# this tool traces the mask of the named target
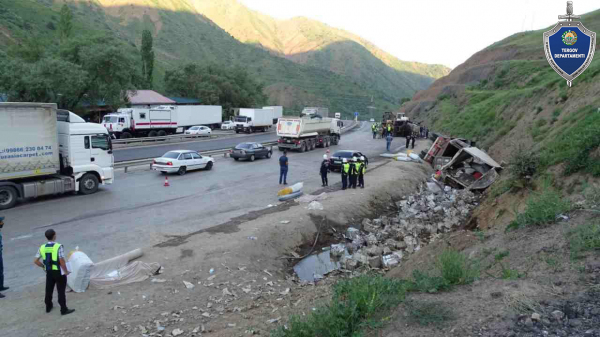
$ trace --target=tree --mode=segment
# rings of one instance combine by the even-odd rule
[[[246,107],[258,107],[264,105],[267,99],[263,91],[263,85],[255,80],[242,67],[228,68],[217,65],[208,65],[202,66],[194,64],[188,64],[166,72],[165,77],[165,83],[166,89],[170,94],[201,99],[203,104],[217,104],[223,107],[224,118],[226,119],[231,108]]]
[[[153,45],[153,40],[151,32],[148,30],[144,30],[142,36],[141,54],[142,60],[142,75],[146,82],[146,84],[149,89],[152,87],[153,77],[154,56]]]
[[[59,24],[58,26],[59,30],[59,36],[61,43],[67,40],[71,37],[73,24],[73,16],[72,12],[67,4],[64,4],[61,9]]]

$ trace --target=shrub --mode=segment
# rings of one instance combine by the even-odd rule
[[[413,273],[413,281],[410,290],[415,291],[430,293],[434,293],[440,291],[448,290],[451,286],[443,277],[431,275],[430,273],[418,270],[414,270]]]
[[[511,223],[507,229],[511,229],[533,225],[541,225],[555,222],[557,215],[567,212],[571,209],[571,203],[567,200],[563,199],[559,193],[547,187],[542,192],[538,193],[533,192],[528,198],[526,202],[526,208],[524,212],[517,214],[516,219]]]
[[[440,272],[442,277],[451,285],[467,284],[473,282],[478,275],[477,269],[473,267],[464,254],[461,253],[454,250],[445,250],[438,258],[436,265]]]
[[[568,233],[569,243],[571,255],[571,258],[576,259],[581,257],[584,252],[589,251],[596,250],[600,250],[600,223],[595,223],[593,224],[586,224],[580,225],[575,228]]]
[[[529,179],[534,176],[537,171],[540,161],[538,156],[530,151],[525,150],[523,146],[519,146],[515,152],[509,166],[509,171],[513,177],[513,178],[522,180],[525,179]]]
[[[433,325],[439,328],[445,323],[457,319],[452,310],[451,310],[441,302],[425,302],[409,301],[405,304],[408,314],[409,322],[425,326]]]
[[[408,283],[404,281],[384,278],[380,276],[364,275],[351,279],[341,280],[334,286],[333,297],[329,305],[320,307],[306,316],[293,316],[290,321],[287,330],[283,328],[273,332],[273,336],[281,337],[336,336],[358,336],[363,328],[374,323],[374,316],[383,310],[397,306],[404,298]]]

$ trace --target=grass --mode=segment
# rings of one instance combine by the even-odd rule
[[[360,336],[362,331],[367,327],[373,327],[381,324],[377,317],[386,310],[395,307],[404,300],[408,285],[406,281],[390,279],[379,276],[369,275],[363,275],[355,278],[340,280],[333,288],[333,296],[330,304],[318,308],[306,316],[293,316],[288,324],[288,329],[282,328],[273,332],[272,336],[276,337],[341,336]]]
[[[506,179],[499,182],[494,183],[491,188],[489,193],[492,198],[496,198],[512,190],[515,186],[516,180],[512,178],[508,179]]]
[[[538,226],[555,222],[557,215],[571,211],[571,203],[563,198],[558,192],[546,186],[541,192],[534,192],[526,199],[526,208],[524,212],[518,213],[515,220],[511,222],[507,229],[508,230],[529,226]]]
[[[441,291],[450,290],[452,286],[472,283],[479,275],[479,269],[463,254],[453,250],[446,250],[437,257],[434,270],[428,271],[417,270],[413,271],[413,277],[409,290],[422,292],[433,293]]]
[[[600,187],[590,186],[583,191],[583,192],[585,199],[585,207],[596,210],[600,209]]]
[[[452,310],[442,303],[440,302],[427,302],[407,301],[405,305],[408,315],[409,322],[418,324],[422,326],[428,326],[432,325],[439,328],[446,324],[447,322],[455,320],[456,317]]]
[[[576,227],[568,233],[568,237],[571,257],[573,259],[577,259],[582,258],[585,252],[594,251],[600,251],[600,223],[588,223]]]

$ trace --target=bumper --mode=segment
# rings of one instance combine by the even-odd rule
[[[289,143],[278,143],[277,146],[281,148],[292,149],[299,149],[301,148],[301,144]]]
[[[230,157],[240,159],[249,159],[252,154],[247,153],[243,154],[237,153],[231,153]]]
[[[170,166],[162,165],[152,165],[152,170],[158,171],[162,172],[173,173],[177,172],[179,169],[179,167]]]

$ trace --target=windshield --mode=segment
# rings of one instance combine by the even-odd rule
[[[118,117],[114,116],[105,116],[103,120],[104,123],[117,123],[118,121]]]
[[[252,148],[252,144],[239,144],[234,148],[239,149],[250,149]]]
[[[248,117],[242,116],[237,116],[236,118],[235,116],[235,121],[238,122],[246,122],[247,118]]]
[[[179,157],[180,153],[176,152],[168,152],[162,156],[163,158],[176,159]]]
[[[350,152],[337,152],[333,154],[333,158],[334,157],[349,158],[352,157],[352,153]]]

